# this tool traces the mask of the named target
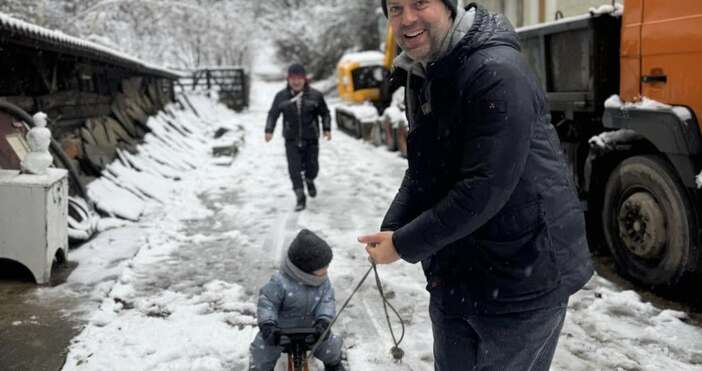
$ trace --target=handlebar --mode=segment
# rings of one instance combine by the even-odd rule
[[[292,358],[293,368],[295,370],[302,370],[304,365],[306,364],[306,354],[314,345],[318,339],[318,334],[314,328],[289,328],[285,329],[281,329],[276,342],[279,346],[283,347],[283,352],[288,354]]]
[[[314,345],[318,338],[316,330],[313,328],[288,328],[286,329],[281,329],[277,343],[282,347],[286,349],[290,348],[294,348],[299,346],[306,351],[309,350],[312,345]]]

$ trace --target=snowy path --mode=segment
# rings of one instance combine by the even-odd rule
[[[375,148],[335,131],[332,142],[321,142],[319,196],[308,200],[308,208],[300,213],[291,212],[294,200],[287,174],[283,143],[278,130],[272,143],[264,144],[262,130],[270,99],[281,84],[255,81],[252,88],[252,108],[243,114],[223,114],[215,119],[220,126],[242,125],[245,129],[245,144],[231,166],[219,166],[210,158],[192,159],[202,166],[182,176],[177,192],[164,203],[152,205],[142,221],[129,228],[109,232],[110,242],[131,236],[130,256],[138,249],[137,255],[119,264],[120,273],[110,272],[117,281],[105,281],[96,292],[99,308],[95,309],[86,328],[73,342],[64,370],[244,370],[248,361],[248,345],[256,331],[254,314],[257,291],[275,269],[289,241],[300,228],[309,228],[330,242],[335,255],[330,271],[340,306],[368,266],[363,248],[355,240],[359,234],[376,230],[406,166],[404,160],[382,148]],[[661,310],[641,301],[633,291],[622,291],[604,279],[596,278],[571,300],[569,313],[554,364],[553,370],[702,370],[702,330],[685,323],[683,313]],[[379,269],[386,289],[408,326],[402,348],[407,352],[403,364],[393,364],[389,352],[391,342],[378,294],[370,278],[342,315],[334,330],[344,335],[351,371],[433,370],[431,329],[427,311],[428,297],[419,265],[396,264]],[[100,238],[90,246],[90,254],[74,254],[81,259],[95,259],[100,253]],[[78,269],[75,274],[100,275]],[[137,227],[139,238],[132,238]]]

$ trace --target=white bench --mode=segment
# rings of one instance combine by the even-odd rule
[[[0,258],[9,259],[22,264],[30,270],[38,284],[44,284],[50,281],[52,263],[55,258],[66,259],[68,251],[67,216],[68,208],[68,187],[67,172],[62,169],[49,168],[44,175],[21,174],[16,170],[0,170]]]

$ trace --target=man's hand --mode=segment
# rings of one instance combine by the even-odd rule
[[[393,232],[387,231],[358,237],[358,241],[366,244],[366,250],[369,256],[369,259],[376,264],[390,264],[395,262],[401,258],[397,252],[392,240]]]
[[[273,134],[271,133],[265,133],[265,140],[266,142],[270,142],[271,138],[272,140]]]
[[[263,340],[264,340],[265,344],[273,346],[276,345],[276,341],[279,336],[280,332],[280,328],[278,327],[276,322],[267,322],[259,325],[259,326]]]
[[[329,131],[324,131],[323,134],[324,138],[328,141],[332,140],[331,139],[331,132]]]

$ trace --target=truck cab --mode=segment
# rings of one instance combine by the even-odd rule
[[[668,0],[627,0],[622,22],[621,59],[621,95],[623,100],[632,101],[641,96],[672,105],[685,106],[697,113],[702,112],[702,74],[699,70],[702,57],[702,2],[695,0],[676,0],[674,6]]]

